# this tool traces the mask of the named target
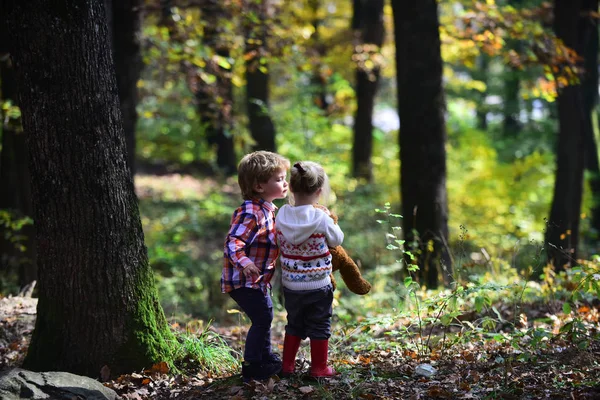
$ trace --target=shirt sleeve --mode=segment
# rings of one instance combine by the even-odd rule
[[[342,244],[344,238],[344,234],[340,227],[335,223],[331,217],[327,216],[324,220],[323,226],[325,235],[329,246],[334,247],[338,246]]]
[[[241,212],[232,219],[231,227],[227,236],[226,243],[227,255],[233,265],[239,268],[243,268],[252,263],[252,261],[246,254],[246,249],[254,240],[259,227],[256,215],[246,212]]]

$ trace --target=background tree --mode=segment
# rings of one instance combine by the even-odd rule
[[[5,24],[0,21],[0,115],[1,119],[0,176],[0,269],[7,279],[14,274],[18,275],[18,286],[22,287],[37,279],[36,262],[36,249],[34,241],[35,232],[33,224],[26,219],[33,215],[28,162],[28,155],[25,134],[22,129],[20,114],[18,107],[17,92],[14,69],[8,53],[8,34]]]
[[[437,2],[433,0],[414,2],[392,0],[396,49],[398,111],[401,125],[399,135],[401,169],[400,173],[403,222],[402,226],[407,246],[415,242],[421,277],[428,287],[436,287],[441,266],[448,277],[451,270],[450,259],[446,245],[448,238],[448,215],[446,185],[446,155],[445,151],[446,135],[444,112],[445,108],[442,81],[442,69]]]
[[[269,22],[272,5],[269,0],[247,0],[245,4],[244,20],[245,52],[246,104],[248,119],[248,127],[255,142],[254,149],[261,150],[276,151],[275,127],[270,116],[269,99],[269,82],[268,59],[269,55],[268,42]]]
[[[217,159],[217,166],[227,174],[234,174],[237,165],[231,123],[231,114],[233,110],[233,101],[231,75],[232,66],[230,56],[230,46],[224,34],[227,24],[231,23],[231,16],[226,8],[226,4],[218,0],[207,0],[202,8],[203,35],[202,40],[208,51],[209,56],[206,60],[205,74],[198,74],[198,87],[195,95],[202,124],[206,131],[206,135],[210,143],[216,145]]]
[[[559,83],[557,102],[559,126],[556,156],[556,177],[552,203],[545,238],[548,260],[558,270],[562,270],[566,265],[570,265],[576,258],[579,236],[580,214],[583,188],[584,150],[584,108],[581,87],[579,83],[572,82],[568,86],[565,77],[556,76]],[[581,54],[583,48],[580,33],[580,14],[582,10],[582,1],[554,0],[554,30],[558,38],[563,40],[565,44]]]
[[[140,51],[140,40],[142,20],[142,0],[121,0],[112,2],[111,7],[111,38],[119,97],[127,148],[127,161],[132,177],[135,177],[136,134],[138,93],[137,83],[140,77],[143,64]]]
[[[157,298],[152,271],[149,266],[139,214],[131,178],[126,163],[123,130],[103,2],[66,0],[49,4],[43,1],[4,1],[0,13],[7,20],[24,128],[27,133],[39,257],[39,298],[36,325],[24,366],[34,370],[59,370],[94,376],[106,365],[115,373],[142,369],[160,361],[170,361],[169,342],[173,338]]]
[[[598,153],[598,145],[594,132],[599,126],[594,127],[594,122],[598,125],[598,117],[594,118],[598,101],[598,88],[599,84],[598,65],[599,40],[598,35],[598,19],[596,14],[598,10],[598,0],[584,0],[581,18],[580,36],[585,46],[583,51],[584,63],[584,75],[582,80],[584,124],[586,170],[590,171],[590,184],[593,200],[591,208],[591,226],[594,231],[593,239],[587,242],[595,242],[600,232],[600,163]]]
[[[354,177],[366,179],[369,183],[372,179],[372,169],[371,160],[373,145],[373,113],[379,80],[382,61],[381,49],[385,35],[383,16],[384,0],[373,0],[369,1],[355,0],[354,5],[353,27],[358,37],[353,58],[357,65],[356,78],[356,91],[357,107],[354,119],[353,164],[352,169]]]

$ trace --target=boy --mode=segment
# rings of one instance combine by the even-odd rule
[[[275,220],[273,200],[285,198],[288,188],[286,173],[290,166],[290,161],[275,153],[264,151],[256,151],[243,157],[238,166],[238,183],[245,201],[233,214],[229,231],[225,241],[224,256],[224,264],[221,281],[222,292],[230,295],[251,320],[251,325],[246,338],[242,371],[243,380],[247,382],[251,379],[264,380],[281,371],[281,359],[271,352],[271,325],[273,317],[272,301],[268,290],[274,271],[274,263],[279,254],[274,224]]]

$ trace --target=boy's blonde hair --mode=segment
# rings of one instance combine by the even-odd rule
[[[317,163],[309,161],[304,161],[300,162],[296,162],[291,169],[290,188],[293,193],[302,193],[310,195],[316,192],[317,190],[322,189],[320,197],[326,202],[329,200],[331,190],[328,177],[322,166]]]
[[[265,183],[275,174],[280,171],[287,171],[290,167],[290,162],[284,157],[275,153],[267,151],[255,151],[244,156],[238,165],[238,183],[244,199],[249,200],[258,195],[254,190],[256,185],[260,183]]]

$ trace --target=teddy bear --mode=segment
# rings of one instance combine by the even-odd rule
[[[371,284],[363,278],[358,266],[347,253],[341,245],[339,246],[329,248],[332,258],[332,269],[331,280],[335,289],[336,285],[333,275],[334,272],[339,270],[343,281],[351,292],[360,295],[365,295],[371,290]],[[323,206],[316,206],[327,213],[328,213],[337,225],[338,220],[338,216]]]

